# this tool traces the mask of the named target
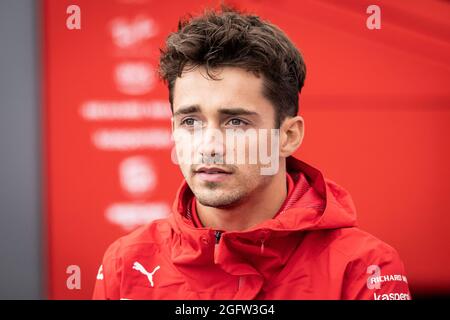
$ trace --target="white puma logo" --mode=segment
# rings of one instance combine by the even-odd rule
[[[152,272],[150,273],[138,262],[134,262],[133,267],[133,269],[140,271],[142,274],[146,275],[150,283],[151,287],[155,286],[154,285],[153,278],[154,273],[159,269],[160,269],[160,266],[156,266]]]

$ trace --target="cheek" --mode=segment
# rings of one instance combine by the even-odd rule
[[[267,165],[268,158],[274,156],[278,156],[279,150],[279,130],[270,128],[269,129],[263,128],[259,128],[248,129],[244,135],[239,133],[233,136],[232,133],[226,140],[226,149],[227,159],[233,159],[228,162],[239,165],[262,166]]]
[[[279,136],[279,130],[277,129],[261,129],[260,132],[258,143],[259,157],[263,157],[278,156]]]
[[[228,132],[225,137],[225,149],[226,159],[227,163],[235,165],[240,168],[241,173],[247,173],[253,164],[258,163],[258,159],[259,141],[257,130],[253,129],[248,129],[245,134]]]
[[[184,173],[185,168],[191,169],[190,168],[190,167],[194,162],[195,158],[194,157],[193,148],[191,144],[187,142],[179,141],[178,140],[175,144],[176,161]]]
[[[261,178],[260,172],[259,165],[246,165],[242,166],[238,166],[238,173],[236,176],[237,183],[248,187],[258,185]]]
[[[191,166],[188,164],[178,163],[180,164],[178,164],[183,176],[184,176],[185,180],[190,180],[191,178]]]

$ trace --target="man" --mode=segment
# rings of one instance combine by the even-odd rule
[[[298,96],[304,84],[306,69],[302,56],[285,34],[275,26],[253,15],[242,14],[229,8],[218,12],[209,10],[201,16],[180,21],[177,31],[169,36],[160,60],[160,74],[167,84],[173,114],[172,121],[178,163],[185,179],[179,189],[169,218],[155,221],[114,242],[107,250],[98,274],[94,299],[406,299],[411,299],[402,262],[394,249],[380,240],[356,227],[355,209],[350,195],[342,187],[323,177],[320,171],[292,156],[301,144],[304,133],[304,121],[298,114]],[[245,162],[235,159],[244,154]],[[256,145],[258,153],[251,152]]]

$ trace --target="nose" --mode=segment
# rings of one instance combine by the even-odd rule
[[[212,157],[217,160],[222,159],[224,156],[225,147],[224,146],[224,138],[223,134],[219,129],[215,128],[206,128],[202,130],[202,136],[199,143],[198,149],[198,153],[202,160]]]

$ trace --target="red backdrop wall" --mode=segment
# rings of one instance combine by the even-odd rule
[[[281,27],[302,50],[307,66],[307,80],[301,96],[300,111],[306,122],[306,136],[297,156],[322,170],[326,175],[350,191],[356,204],[360,226],[395,247],[403,258],[413,293],[437,292],[450,289],[450,248],[449,149],[450,97],[448,88],[450,77],[450,41],[450,3],[442,1],[375,2],[381,9],[381,30],[370,30],[366,27],[367,7],[374,3],[364,0],[339,2],[328,0],[304,1],[285,0],[271,1],[233,1],[240,8],[256,13]],[[207,5],[217,5],[218,1],[94,0],[43,0],[43,96],[44,160],[46,229],[48,249],[48,297],[54,299],[82,299],[91,297],[95,278],[103,253],[110,243],[139,225],[168,214],[176,190],[182,177],[176,165],[171,163],[170,114],[167,89],[156,77],[159,50],[168,33],[175,30],[179,16],[198,13]],[[67,29],[67,7],[74,4],[81,8],[81,30]],[[67,268],[72,265],[80,266],[81,288],[69,289]]]

